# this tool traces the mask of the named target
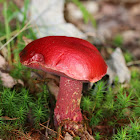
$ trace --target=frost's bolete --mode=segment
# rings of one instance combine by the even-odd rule
[[[62,36],[50,36],[42,38],[41,38],[34,41],[30,43],[24,48],[20,54],[20,62],[24,65],[31,68],[43,70],[43,71],[58,75],[60,76],[60,87],[54,112],[55,124],[60,125],[63,120],[69,120],[77,122],[81,122],[83,118],[82,117],[80,106],[82,88],[83,84],[83,82],[95,82],[99,80],[105,75],[107,70],[107,66],[105,62],[96,47],[87,41],[78,38]]]

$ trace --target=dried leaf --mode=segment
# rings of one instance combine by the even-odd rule
[[[3,59],[5,58],[0,55],[0,69],[2,69],[6,67],[7,63],[5,59]]]
[[[67,131],[64,138],[64,140],[73,140],[73,138]]]
[[[55,81],[52,79],[50,80],[49,81],[47,84],[50,91],[55,97],[56,100],[58,95],[59,89],[59,88]]]
[[[11,118],[7,116],[2,116],[1,115],[0,120],[16,120],[20,118]]]
[[[25,43],[25,45],[27,45],[34,40],[29,39],[24,36],[22,38]]]
[[[0,79],[2,82],[3,86],[10,88],[11,88],[18,83],[22,85],[24,85],[23,81],[19,80],[21,79],[16,80],[7,73],[1,72],[0,70]]]

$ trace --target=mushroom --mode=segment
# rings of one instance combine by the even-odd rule
[[[20,62],[24,65],[31,68],[35,69],[39,69],[49,73],[59,75],[60,77],[60,83],[59,92],[57,98],[56,106],[54,111],[54,115],[55,125],[57,126],[59,125],[65,120],[76,122],[81,122],[83,119],[80,107],[81,96],[82,90],[83,82],[95,82],[99,80],[106,74],[107,70],[107,66],[105,62],[97,49],[97,48],[87,41],[82,39],[72,37],[60,36],[49,36],[47,37],[41,38],[34,41],[30,43],[21,51],[20,56]]]

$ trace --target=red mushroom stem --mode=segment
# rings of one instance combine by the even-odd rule
[[[81,122],[83,120],[80,107],[81,95],[83,84],[81,81],[79,81],[64,77],[60,77],[60,87],[57,99],[56,106],[56,107],[54,111],[55,125],[60,125],[63,120],[70,120],[76,122]]]

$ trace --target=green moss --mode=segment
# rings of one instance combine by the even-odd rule
[[[14,129],[19,129],[22,127],[23,129],[25,125],[27,120],[28,114],[31,113],[31,117],[35,119],[33,121],[35,127],[39,127],[39,123],[41,122],[41,123],[48,119],[49,113],[47,105],[48,105],[47,100],[48,100],[48,96],[45,95],[48,94],[47,90],[45,87],[41,94],[45,93],[43,97],[34,98],[33,96],[29,95],[29,91],[24,88],[22,88],[20,92],[15,91],[17,90],[12,90],[7,88],[3,88],[3,89],[0,93],[0,116],[7,116],[7,117],[12,118],[7,120],[4,119],[3,121],[2,117],[1,117],[0,122],[1,124],[5,124],[4,125],[0,125],[0,131],[7,133],[6,127],[7,128],[9,128],[9,123],[11,124],[10,128],[13,130]],[[3,134],[0,135],[1,137]],[[11,119],[13,118],[15,118],[15,119]],[[45,97],[47,98],[44,98]]]
[[[114,38],[113,40],[113,44],[117,47],[121,47],[123,44],[123,37],[119,34],[117,34]]]
[[[124,56],[126,63],[127,63],[133,60],[133,57],[131,53],[130,52],[126,52],[125,51]]]
[[[114,87],[109,87],[105,82],[101,81],[94,84],[94,89],[90,90],[86,95],[82,97],[81,106],[82,111],[84,115],[88,118],[87,121],[88,124],[92,129],[96,140],[103,138],[119,140],[131,139],[136,140],[140,139],[140,126],[139,122],[140,110],[140,74],[139,70],[131,70],[131,80],[127,88],[123,87],[118,81],[118,77],[115,78]],[[46,86],[42,86],[42,91],[35,94],[24,88],[17,89],[15,88],[10,89],[8,88],[4,88],[0,80],[0,138],[7,139],[14,138],[14,130],[22,131],[20,132],[25,133],[30,129],[28,125],[32,125],[31,127],[35,129],[39,129],[39,123],[43,123],[43,122],[48,120],[50,113],[53,108],[49,108],[49,93]],[[29,0],[24,0],[24,9],[22,12],[11,0],[8,6],[5,2],[5,9],[3,13],[5,21],[4,25],[0,23],[1,32],[0,33],[1,38],[3,38],[0,45],[4,44],[11,36],[12,31],[20,31],[24,27],[27,22],[27,11],[29,4]],[[25,47],[25,44],[22,37],[25,36],[31,39],[36,39],[36,36],[32,29],[33,28],[29,28],[18,35],[16,39],[11,42],[8,46],[8,54],[10,55],[10,51],[12,47],[13,66],[10,72],[11,76],[17,79],[29,79],[31,74],[31,69],[22,66],[19,60],[19,54],[21,50]],[[73,0],[74,3],[79,7],[83,14],[83,17],[86,23],[90,20],[94,26],[96,26],[96,22],[85,8],[78,0]],[[113,135],[108,136],[107,134],[101,135],[103,133],[96,129],[96,125],[104,125],[109,126],[118,131]],[[120,48],[123,44],[123,39],[121,35],[116,35],[113,40],[113,45]],[[133,60],[133,56],[129,52],[125,51],[124,56],[127,63]],[[23,15],[23,20],[22,25],[16,18],[19,13]],[[16,19],[15,27],[9,27],[10,20]],[[81,139],[78,137],[73,138],[76,140]],[[4,119],[4,117],[8,117],[10,119]],[[123,120],[123,122],[120,121]]]

